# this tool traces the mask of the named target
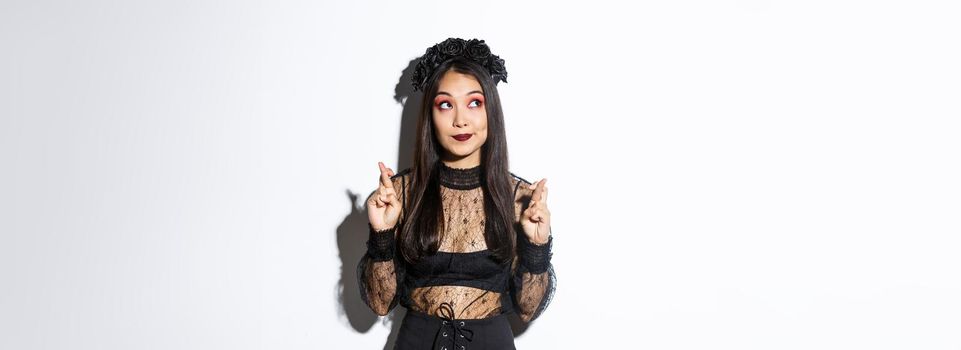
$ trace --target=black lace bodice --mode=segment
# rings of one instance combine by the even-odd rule
[[[438,252],[414,264],[407,263],[398,250],[396,232],[405,216],[406,210],[402,209],[400,222],[394,228],[378,231],[369,226],[368,250],[358,265],[358,276],[363,300],[378,314],[384,315],[399,303],[408,308],[436,316],[441,304],[453,305],[455,318],[484,318],[516,310],[524,321],[534,320],[548,305],[553,295],[556,277],[550,261],[553,238],[543,245],[532,244],[522,232],[517,232],[517,253],[512,262],[499,264],[493,260],[484,238],[485,221],[480,166],[466,169],[452,168],[440,163],[439,178],[445,223]],[[522,211],[531,199],[532,191],[528,187],[531,183],[511,173],[514,191],[515,223],[519,223]],[[402,208],[407,208],[411,169],[406,169],[390,178],[401,199]]]

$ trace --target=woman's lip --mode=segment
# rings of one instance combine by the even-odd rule
[[[460,135],[455,135],[452,137],[459,141],[465,141],[469,139],[472,135],[473,134],[458,134]]]

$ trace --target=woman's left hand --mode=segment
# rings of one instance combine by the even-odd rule
[[[547,206],[547,196],[546,177],[536,183],[529,186],[529,188],[534,190],[529,207],[522,213],[521,223],[524,233],[532,243],[539,245],[547,243],[550,235],[550,212]]]

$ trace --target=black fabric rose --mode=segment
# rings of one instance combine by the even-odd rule
[[[443,54],[447,56],[457,56],[462,54],[466,47],[466,43],[463,39],[455,38],[450,38],[439,44],[439,51]]]
[[[472,39],[472,40],[468,42],[467,49],[468,56],[475,61],[483,63],[487,61],[491,54],[489,47],[485,44],[483,40]]]
[[[489,60],[491,62],[486,65],[495,83],[499,80],[506,82],[507,74],[504,60],[493,54]]]
[[[446,55],[442,53],[437,45],[435,45],[427,50],[427,51],[423,57],[428,67],[432,68],[441,63]]]
[[[419,90],[426,82],[429,73],[428,69],[423,60],[421,60],[416,67],[411,79],[411,83],[415,90]]]

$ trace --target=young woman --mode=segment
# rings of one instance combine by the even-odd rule
[[[366,253],[358,265],[360,289],[364,301],[379,315],[385,315],[399,303],[408,309],[397,338],[395,349],[440,349],[445,350],[514,349],[513,334],[505,315],[515,311],[526,323],[537,318],[549,303],[554,292],[555,276],[550,260],[552,240],[545,178],[534,184],[509,171],[504,119],[496,86],[498,80],[507,81],[503,60],[491,53],[483,40],[450,38],[428,49],[419,62],[413,77],[414,89],[425,92],[418,122],[414,165],[396,174],[380,162],[379,188],[367,199],[370,230]]]

